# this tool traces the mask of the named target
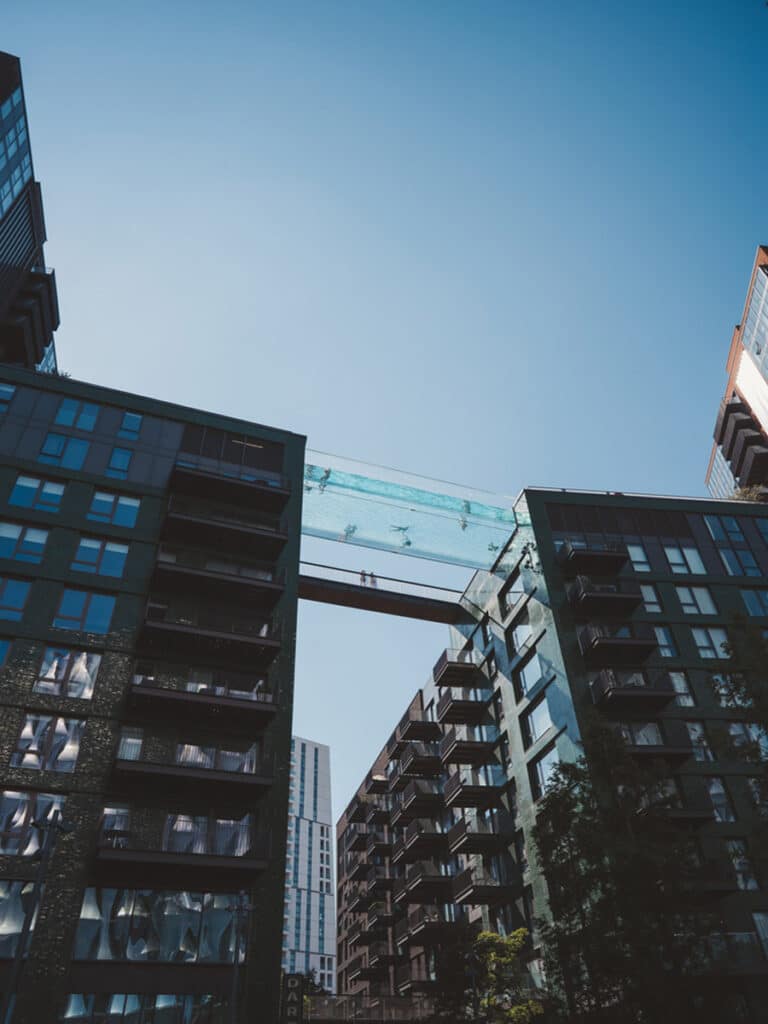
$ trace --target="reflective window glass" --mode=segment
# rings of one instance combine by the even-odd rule
[[[9,499],[9,504],[25,508],[54,513],[59,511],[65,488],[64,484],[23,475],[18,475]]]
[[[27,713],[23,726],[10,762],[11,766],[68,773],[73,772],[77,761],[80,741],[85,725],[85,720]]]
[[[116,599],[112,595],[99,594],[80,590],[64,589],[58,610],[54,618],[53,625],[58,628],[90,632],[101,634],[108,632]]]
[[[54,421],[56,425],[70,427],[89,432],[94,430],[99,410],[98,405],[69,398],[64,398],[61,402],[58,412]]]
[[[81,439],[67,437],[61,434],[49,433],[44,442],[38,458],[39,462],[76,470],[81,469],[89,449],[89,442]]]
[[[92,652],[59,647],[49,647],[45,650],[37,679],[33,688],[35,692],[73,698],[91,700],[102,656]]]
[[[140,499],[102,491],[95,491],[87,516],[88,519],[118,526],[130,528],[135,525],[140,505]]]
[[[112,452],[110,458],[109,463],[105,471],[107,476],[123,479],[127,478],[128,471],[133,453],[131,450],[119,447],[115,447]]]

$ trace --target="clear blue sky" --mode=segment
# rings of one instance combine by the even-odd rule
[[[48,260],[57,269],[62,317],[58,340],[61,366],[75,376],[307,432],[311,446],[507,493],[532,484],[700,494],[728,343],[741,308],[756,245],[768,239],[765,176],[768,158],[764,92],[768,12],[762,1],[466,0],[265,3],[221,1],[113,4],[41,0],[4,9],[1,47],[22,56],[36,173],[43,183],[49,236]],[[301,608],[295,729],[333,746],[335,809],[340,810],[444,643],[443,628],[315,606]]]

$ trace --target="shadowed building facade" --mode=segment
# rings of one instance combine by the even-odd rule
[[[530,967],[534,979],[541,974],[536,918],[547,915],[547,887],[532,852],[531,833],[552,766],[579,758],[581,728],[589,709],[617,731],[638,763],[654,762],[665,775],[673,817],[688,827],[701,864],[701,883],[692,905],[714,923],[706,938],[707,963],[694,985],[709,1001],[723,997],[722,1020],[752,1019],[764,1003],[768,978],[768,895],[750,860],[750,835],[761,806],[746,763],[719,754],[714,738],[725,731],[736,744],[752,735],[744,713],[723,699],[729,625],[737,612],[768,628],[768,513],[760,504],[529,489],[515,502],[516,530],[492,569],[475,573],[460,602],[464,614],[450,630],[450,639],[337,823],[339,993],[435,993],[440,951],[465,923],[506,933],[524,925],[531,932]],[[738,993],[727,992],[722,978],[738,979]]]
[[[58,299],[54,271],[44,266],[43,247],[46,237],[40,184],[35,181],[19,58],[0,51],[0,362],[20,365],[29,369],[56,371],[56,357],[53,334],[59,323]]]
[[[73,830],[59,836],[48,869],[18,993],[15,1024],[49,1021],[228,1022],[233,991],[241,1008],[239,1021],[274,1021],[280,976],[301,496],[304,438],[294,434],[48,375],[2,367],[0,423],[0,706],[0,988],[5,992],[24,919],[33,914],[32,887],[44,824],[59,812]]]

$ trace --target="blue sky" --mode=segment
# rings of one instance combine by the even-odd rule
[[[38,2],[4,10],[2,47],[22,57],[36,173],[43,183],[49,239],[46,258],[57,270],[61,304],[60,363],[75,376],[305,432],[317,448],[510,494],[528,483],[700,495],[730,334],[740,313],[756,245],[767,241],[765,171],[768,161],[763,92],[768,13],[761,0],[534,2],[530,0],[243,3],[165,3]],[[300,615],[295,729],[333,746],[335,807],[340,810],[444,644],[443,628],[325,607],[303,606]]]

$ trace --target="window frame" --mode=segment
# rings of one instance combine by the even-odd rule
[[[54,514],[58,514],[66,491],[66,484],[61,482],[44,478],[31,476],[24,473],[19,473],[11,489],[8,500],[8,505],[15,508],[27,509]],[[31,502],[26,503],[13,499],[21,481],[35,481],[35,486],[32,490]],[[55,503],[42,501],[46,489],[51,487],[62,488]]]
[[[130,548],[128,544],[110,539],[81,534],[78,538],[78,546],[70,566],[70,571],[102,576],[114,579],[122,579],[124,575]],[[103,566],[108,556],[115,557],[115,552],[109,548],[121,548],[122,560],[119,573],[103,571]],[[92,564],[84,559],[79,559],[80,553],[84,545],[93,549],[93,545],[98,545],[96,556]]]
[[[71,632],[84,632],[102,636],[107,635],[110,631],[116,605],[116,596],[112,594],[65,586],[62,590],[52,624],[52,628],[62,629]],[[95,629],[93,624],[89,625],[88,618],[95,600],[111,601],[109,617],[104,630]],[[83,596],[83,605],[81,614],[79,619],[69,616],[62,616],[62,606],[69,595]],[[61,625],[59,620],[70,622],[79,622],[79,626]]]

